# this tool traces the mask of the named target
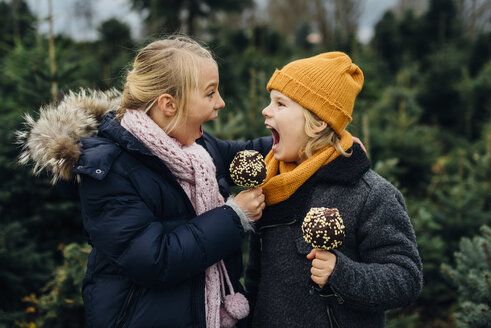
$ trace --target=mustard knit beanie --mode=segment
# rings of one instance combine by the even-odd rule
[[[267,89],[270,93],[272,89],[279,91],[313,113],[326,122],[339,136],[352,119],[351,115],[356,97],[361,90],[364,82],[364,77],[360,68],[352,62],[349,56],[341,52],[327,52],[312,57],[294,61],[286,65],[280,70],[276,70],[268,82]]]

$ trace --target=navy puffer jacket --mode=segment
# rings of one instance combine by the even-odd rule
[[[81,176],[79,191],[82,205],[84,225],[93,248],[89,258],[86,275],[83,286],[83,295],[88,327],[205,327],[204,270],[209,266],[224,258],[230,276],[236,290],[243,290],[238,281],[242,271],[240,248],[244,232],[238,217],[230,207],[222,206],[196,217],[193,206],[173,175],[160,159],[154,156],[113,118],[114,113],[107,113],[100,125],[98,136],[82,139],[82,153],[73,172]],[[205,134],[200,142],[211,153],[217,168],[217,177],[222,195],[228,196],[228,166],[236,152],[243,149],[255,149],[266,155],[271,147],[271,138],[263,138],[245,143],[219,140]]]

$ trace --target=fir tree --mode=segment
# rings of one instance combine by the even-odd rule
[[[463,238],[460,242],[460,251],[455,253],[456,265],[453,267],[447,264],[442,264],[442,271],[452,282],[457,288],[459,305],[458,309],[454,314],[458,328],[482,328],[489,327],[491,320],[491,228],[485,225],[480,228],[482,236],[475,236],[472,240],[468,238]]]
[[[85,327],[85,320],[83,304],[81,293],[83,280],[88,258],[91,248],[87,243],[82,244],[72,243],[68,245],[60,247],[63,251],[63,255],[64,259],[63,264],[56,268],[54,272],[54,278],[46,284],[43,290],[44,293],[39,297],[34,294],[25,297],[24,300],[28,306],[25,311],[28,314],[26,319],[20,323],[21,327],[40,327],[61,328],[65,327],[80,328]]]

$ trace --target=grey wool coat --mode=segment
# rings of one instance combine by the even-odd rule
[[[387,181],[369,168],[369,162],[361,148],[355,143],[352,156],[348,158],[341,156],[319,170],[296,191],[289,199],[266,208],[257,226],[256,233],[251,235],[249,257],[245,280],[246,288],[251,304],[250,325],[255,328],[268,327],[333,327],[354,328],[385,327],[385,310],[404,306],[417,299],[422,287],[422,264],[417,248],[414,231],[406,211],[406,207],[401,193]],[[336,265],[324,288],[320,289],[310,279],[311,260],[305,258],[312,248],[302,239],[301,222],[310,207],[338,208],[346,229],[346,236],[342,245],[333,251],[337,257]]]

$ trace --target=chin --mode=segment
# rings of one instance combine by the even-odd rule
[[[282,157],[281,154],[274,153],[274,158],[279,161],[284,161],[283,155]]]
[[[274,153],[274,158],[279,161],[282,161],[286,163],[296,163],[298,162],[298,158],[294,156],[284,156],[286,155]]]
[[[218,116],[218,111],[213,111],[215,112],[212,112],[208,120],[209,121],[216,119]]]

